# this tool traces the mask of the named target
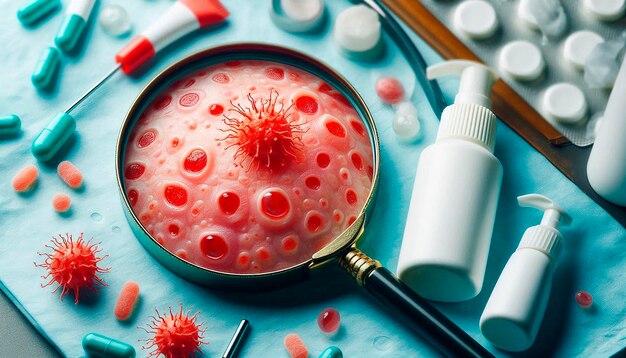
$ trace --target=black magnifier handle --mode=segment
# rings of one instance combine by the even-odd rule
[[[494,357],[492,354],[423,298],[418,295],[388,270],[353,246],[349,251],[340,258],[340,265],[353,276],[359,284],[385,305],[393,308],[415,328],[419,334],[448,357]]]

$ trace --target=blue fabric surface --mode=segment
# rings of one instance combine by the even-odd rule
[[[434,140],[438,123],[419,87],[415,90],[424,136],[417,144],[400,144],[391,129],[392,109],[378,101],[373,88],[376,77],[385,74],[400,77],[409,90],[416,85],[409,66],[387,37],[385,57],[373,63],[358,63],[342,58],[333,46],[329,23],[321,33],[307,36],[284,33],[270,24],[266,1],[232,0],[223,1],[233,14],[225,26],[189,36],[161,54],[152,68],[138,78],[114,77],[76,111],[79,135],[66,157],[75,163],[85,175],[85,189],[77,193],[64,186],[53,168],[42,166],[38,187],[30,194],[20,196],[11,190],[10,179],[24,164],[36,162],[30,153],[30,143],[50,118],[65,108],[113,65],[112,56],[129,40],[109,37],[91,20],[85,48],[73,57],[65,56],[56,91],[39,95],[30,84],[30,75],[40,51],[51,42],[62,18],[59,14],[32,29],[22,29],[15,15],[18,7],[27,1],[0,0],[0,112],[21,115],[24,131],[20,138],[0,141],[0,280],[15,302],[31,316],[31,321],[68,357],[82,356],[81,338],[91,330],[132,343],[142,357],[141,340],[148,336],[135,326],[147,324],[154,308],[184,307],[201,311],[201,320],[206,320],[208,345],[202,347],[207,357],[220,356],[241,318],[250,319],[252,331],[242,348],[243,357],[287,357],[282,341],[290,331],[300,334],[314,357],[329,345],[339,345],[346,357],[433,356],[436,351],[403,326],[333,263],[313,273],[308,280],[287,288],[266,293],[246,294],[225,293],[198,287],[171,274],[150,258],[133,236],[124,218],[115,182],[114,159],[115,144],[122,119],[135,97],[155,74],[176,59],[206,47],[232,42],[253,41],[281,44],[314,55],[338,70],[361,92],[374,115],[381,137],[381,180],[375,209],[360,248],[395,272],[415,170],[420,151]],[[574,225],[563,229],[565,250],[556,271],[551,299],[536,343],[527,354],[537,356],[607,356],[626,345],[626,234],[623,228],[512,131],[500,123],[495,151],[504,166],[504,178],[484,286],[480,296],[463,303],[438,305],[446,315],[498,356],[510,355],[491,346],[480,334],[477,321],[502,268],[527,227],[539,223],[540,212],[516,206],[516,196],[536,192],[552,198],[574,217]],[[42,269],[32,265],[52,235],[84,232],[98,242],[109,256],[103,263],[113,269],[103,276],[108,285],[95,299],[75,305],[69,296],[62,302],[46,288],[40,289]],[[123,2],[102,0],[96,8],[96,15],[104,4],[118,3],[128,10],[137,34],[172,3],[165,0]],[[129,278],[138,282],[143,296],[135,317],[128,325],[117,322],[112,309],[122,284]],[[342,315],[342,328],[335,337],[327,337],[318,330],[315,318],[324,307],[336,307]],[[52,196],[59,191],[69,193],[74,200],[73,212],[66,218],[55,213],[51,206]],[[594,295],[594,308],[585,311],[576,305],[573,294],[582,288]],[[350,2],[326,1],[331,19]],[[412,34],[431,64],[441,59]],[[448,99],[454,95],[458,82],[446,79],[443,83]]]

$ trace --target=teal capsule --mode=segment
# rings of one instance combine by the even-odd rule
[[[0,118],[0,137],[4,137],[15,136],[19,134],[21,129],[21,120],[17,115],[13,114],[12,115],[2,116]]]
[[[66,113],[59,113],[40,133],[36,138],[32,145],[31,151],[36,158],[41,161],[47,161],[54,157],[55,155],[68,140],[75,131],[76,123],[74,118],[70,115]]]
[[[18,10],[17,15],[19,21],[25,26],[29,26],[34,24],[61,7],[61,3],[60,0],[35,0]]]
[[[89,357],[104,358],[134,358],[136,355],[135,349],[131,345],[96,333],[89,333],[82,338],[82,347]]]
[[[343,354],[341,350],[337,347],[335,346],[331,346],[327,348],[320,354],[319,358],[343,358]]]
[[[45,89],[49,88],[55,79],[60,68],[60,63],[61,59],[59,51],[56,48],[48,47],[42,53],[35,67],[35,69],[31,77],[32,83],[39,89]]]
[[[55,44],[62,51],[67,53],[73,51],[78,45],[86,25],[86,21],[81,16],[74,14],[67,15],[62,23],[60,28],[55,37]]]

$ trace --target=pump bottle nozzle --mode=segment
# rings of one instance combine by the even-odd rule
[[[466,60],[451,60],[427,67],[427,78],[430,80],[444,76],[455,75],[461,75],[461,80],[459,90],[455,98],[455,104],[467,103],[476,104],[488,108],[492,107],[489,98],[492,85],[500,78],[494,69],[477,62]]]
[[[540,224],[557,229],[559,224],[568,225],[572,223],[572,218],[560,207],[547,197],[537,194],[529,194],[518,197],[518,204],[522,207],[532,207],[544,211],[544,215]]]

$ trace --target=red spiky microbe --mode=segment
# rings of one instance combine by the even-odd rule
[[[141,348],[145,350],[154,349],[148,353],[148,357],[157,357],[162,355],[166,358],[171,358],[195,356],[195,353],[202,353],[199,346],[207,343],[201,340],[204,338],[202,334],[206,331],[206,328],[202,329],[204,322],[197,324],[196,322],[199,312],[197,312],[190,317],[191,311],[184,313],[182,304],[178,313],[173,313],[170,306],[168,314],[161,315],[155,307],[157,317],[152,316],[153,321],[147,325],[148,329],[140,327],[154,336],[145,342],[149,343]]]
[[[219,140],[231,140],[226,149],[234,146],[238,147],[233,159],[242,167],[247,160],[249,169],[255,162],[257,167],[265,167],[271,170],[283,169],[291,160],[299,160],[300,150],[302,146],[301,134],[305,132],[301,127],[306,123],[300,123],[292,118],[291,110],[294,103],[286,107],[284,99],[279,100],[279,92],[271,90],[268,98],[255,98],[249,93],[247,97],[250,103],[248,107],[231,102],[232,107],[228,111],[234,113],[233,117],[224,113],[224,122],[228,128],[224,130],[229,135]]]
[[[86,288],[97,294],[97,287],[106,285],[97,274],[108,272],[111,268],[102,268],[98,267],[98,263],[108,256],[98,257],[97,254],[102,250],[97,246],[101,243],[91,244],[91,240],[84,242],[82,232],[77,240],[73,240],[72,235],[66,233],[65,237],[59,233],[59,238],[53,237],[51,241],[52,245],[44,245],[52,251],[52,253],[37,253],[46,258],[42,264],[35,263],[36,266],[45,268],[49,273],[41,278],[46,279],[50,278],[50,281],[40,286],[46,287],[56,283],[59,285],[51,292],[55,293],[61,288],[60,300],[70,290],[74,292],[75,302],[78,305],[80,289]]]

